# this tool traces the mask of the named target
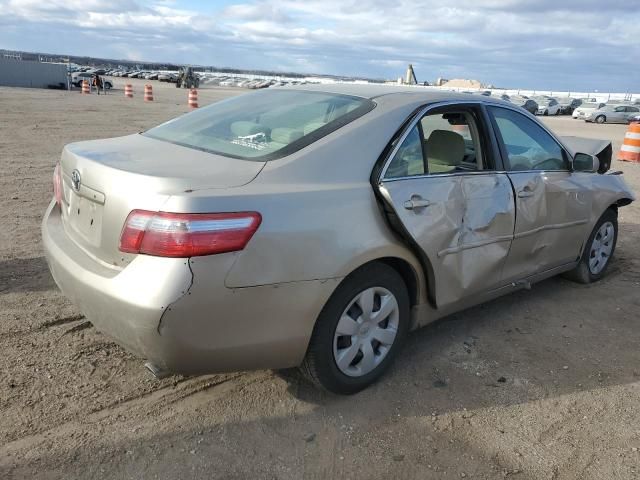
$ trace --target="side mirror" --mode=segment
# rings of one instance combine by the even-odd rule
[[[599,159],[595,156],[590,154],[582,153],[577,153],[574,157],[572,164],[573,164],[573,170],[579,172],[587,172],[594,173],[598,171],[600,167],[600,163]]]

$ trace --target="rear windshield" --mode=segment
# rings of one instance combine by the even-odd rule
[[[375,105],[370,100],[358,97],[318,92],[273,89],[239,96],[215,103],[146,131],[142,135],[188,147],[236,158],[260,161],[272,160],[292,153],[350,122],[372,109]]]

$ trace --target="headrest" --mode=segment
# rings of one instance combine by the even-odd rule
[[[465,154],[465,147],[464,138],[457,133],[447,130],[434,130],[429,137],[426,143],[428,162],[441,164],[455,166],[461,163]]]
[[[269,133],[269,128],[257,123],[246,121],[238,121],[232,123],[230,127],[232,133],[238,137],[242,136],[253,135],[261,132],[267,134]]]
[[[271,140],[275,142],[285,144],[289,144],[299,139],[303,136],[303,131],[291,128],[274,128],[271,132]]]
[[[303,130],[304,135],[307,135],[312,132],[322,127],[322,126],[326,125],[326,122],[315,122],[305,125],[305,126]]]

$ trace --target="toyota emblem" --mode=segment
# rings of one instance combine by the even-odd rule
[[[81,184],[81,178],[80,174],[78,170],[74,169],[72,172],[71,177],[72,187],[73,185],[74,190],[79,191]]]

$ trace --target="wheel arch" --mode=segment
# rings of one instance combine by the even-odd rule
[[[608,207],[613,209],[617,212],[618,208],[626,206],[632,203],[634,199],[626,197],[619,198],[621,199],[615,200],[617,201]]]
[[[351,268],[348,274],[342,279],[341,283],[346,279],[362,269],[374,263],[381,263],[395,270],[402,278],[406,286],[410,301],[412,307],[416,305],[428,302],[429,293],[428,292],[428,279],[423,270],[421,263],[418,259],[404,257],[396,255],[382,255],[370,258],[360,262]],[[337,290],[341,284],[337,284],[336,289]]]

